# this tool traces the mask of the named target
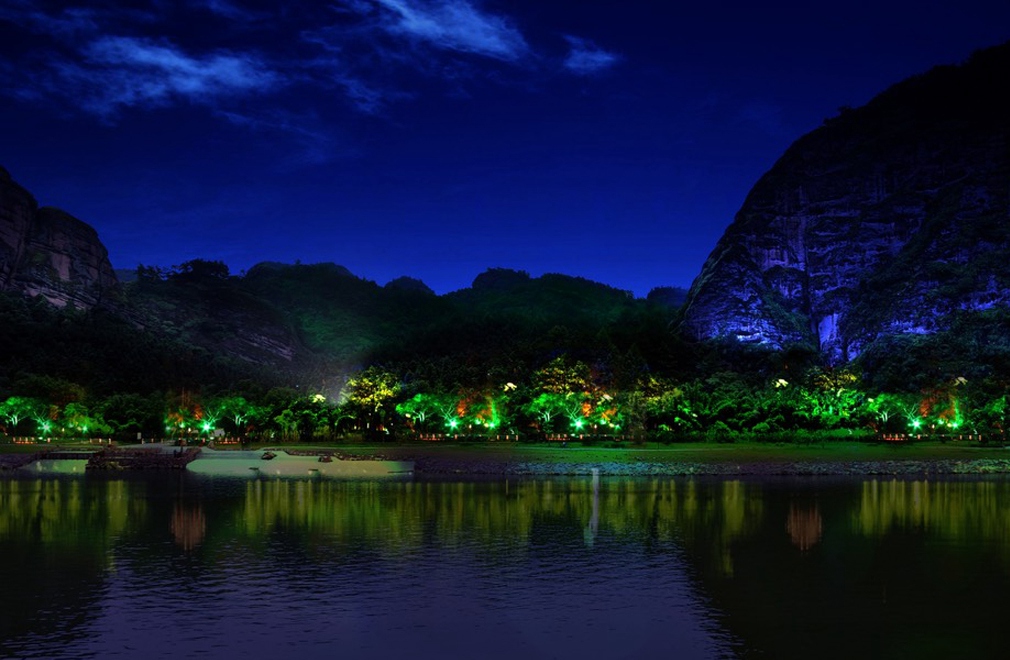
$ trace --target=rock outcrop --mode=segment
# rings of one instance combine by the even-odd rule
[[[954,313],[973,312],[1010,304],[1010,106],[1001,83],[1010,75],[1009,44],[977,53],[964,65],[940,67],[890,88],[862,108],[847,110],[797,141],[757,183],[692,285],[682,318],[682,329],[698,338],[730,337],[777,347],[798,343],[811,343],[835,363],[851,359],[876,338],[903,333],[929,333],[944,329]]]
[[[90,308],[100,303],[107,292],[116,285],[117,281],[106,249],[91,226],[58,209],[39,206],[34,197],[12,179],[7,171],[0,167],[0,291],[15,291],[31,296],[41,296],[57,307]]]

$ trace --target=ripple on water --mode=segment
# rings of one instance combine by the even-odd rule
[[[409,649],[413,657],[547,658],[565,656],[583,659],[655,656],[657,649],[676,657],[715,657],[722,646],[708,631],[706,615],[685,576],[681,558],[667,547],[660,552],[646,552],[639,540],[617,535],[605,525],[589,527],[589,511],[555,514],[519,527],[514,503],[502,529],[488,528],[468,517],[405,522],[397,529],[380,515],[366,528],[348,524],[302,525],[294,516],[270,525],[267,532],[253,534],[226,513],[244,491],[214,490],[187,495],[186,506],[203,506],[207,528],[184,548],[167,537],[175,500],[151,498],[144,524],[126,528],[109,547],[89,604],[40,609],[38,615],[73,622],[62,627],[62,637],[21,635],[16,657],[182,658],[388,658]],[[341,516],[355,505],[356,491],[334,489],[337,505],[326,499],[320,506],[326,515]],[[391,487],[378,493],[362,489],[371,506],[384,506],[383,496],[411,498],[413,490]],[[292,489],[292,508],[305,512],[316,495]],[[465,498],[495,498],[495,489],[464,488]],[[442,491],[435,488],[423,494],[437,503]],[[406,511],[423,510],[414,500],[406,502]],[[271,506],[288,506],[282,495]],[[454,489],[451,501],[455,507],[461,496]]]

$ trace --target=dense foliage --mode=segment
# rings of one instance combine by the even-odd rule
[[[539,277],[497,269],[480,275],[473,288],[439,297],[416,281],[382,288],[333,265],[293,266],[263,264],[242,277],[232,276],[224,264],[195,261],[166,271],[142,267],[112,309],[58,310],[39,300],[0,296],[0,430],[10,437],[67,437],[292,440],[459,438],[661,440],[808,437],[813,434],[847,437],[910,434],[1002,436],[1010,389],[1010,317],[999,309],[958,317],[949,333],[887,337],[870,344],[856,363],[830,366],[805,345],[778,352],[730,341],[689,342],[672,331],[669,294],[642,300],[600,284],[558,275]],[[295,353],[272,361],[244,350],[235,340],[241,336],[288,338]]]

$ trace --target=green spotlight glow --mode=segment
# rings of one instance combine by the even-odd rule
[[[459,423],[457,419],[454,419],[449,421],[448,426],[453,429],[457,428],[458,424]]]
[[[919,429],[921,426],[921,420],[916,419],[911,422],[911,426],[915,429]]]
[[[583,420],[579,419],[581,420],[576,420],[574,423],[575,428],[578,429],[582,429],[584,425],[584,424]]]

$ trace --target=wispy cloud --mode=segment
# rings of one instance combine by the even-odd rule
[[[470,98],[475,85],[514,85],[556,74],[557,56],[535,49],[512,16],[490,10],[481,0],[339,0],[331,7],[306,2],[298,12],[242,0],[184,0],[175,4],[156,0],[129,8],[102,0],[81,0],[69,9],[40,0],[0,0],[0,18],[37,37],[0,54],[0,94],[26,101],[62,101],[62,107],[82,110],[112,123],[129,108],[163,107],[175,104],[203,105],[217,111],[235,111],[235,98],[257,97],[265,107],[288,108],[279,88],[295,89],[323,105],[338,98],[363,114],[382,114],[395,103],[434,91],[457,98]],[[615,65],[620,58],[583,38],[567,37],[568,51],[562,62],[565,71],[582,75],[596,74]],[[190,29],[218,21],[220,29]]]
[[[217,110],[216,114],[232,124],[257,133],[270,133],[286,136],[295,148],[289,153],[279,157],[279,162],[288,168],[297,168],[306,165],[316,165],[343,158],[353,157],[356,153],[339,134],[315,113],[310,111],[293,112],[282,109],[269,109],[244,112],[228,110]]]
[[[51,34],[65,37],[84,32],[95,32],[98,28],[98,22],[94,11],[83,8],[67,8],[57,13],[50,14],[36,7],[34,3],[23,0],[13,0],[12,2],[0,4],[0,20],[10,21],[37,34]]]
[[[205,10],[220,17],[235,21],[251,21],[261,19],[264,15],[246,8],[237,3],[226,0],[190,0],[190,5],[197,8]]]
[[[52,61],[50,71],[36,77],[38,92],[56,95],[74,92],[84,108],[107,119],[114,117],[122,108],[140,106],[160,106],[178,100],[199,104],[210,105],[224,97],[267,90],[280,84],[281,78],[253,56],[222,51],[200,56],[188,54],[169,42],[129,37],[103,37],[93,41],[83,49],[81,61],[65,59]]]
[[[613,53],[603,50],[589,40],[569,35],[565,37],[571,49],[564,61],[564,67],[571,72],[578,75],[593,75],[611,68],[620,61],[620,57]]]
[[[468,0],[439,0],[435,2],[422,2],[418,0],[374,0],[381,8],[381,25],[388,33],[416,40],[440,49],[471,53],[513,63],[530,54],[530,49],[521,32],[506,19],[482,10]]]

